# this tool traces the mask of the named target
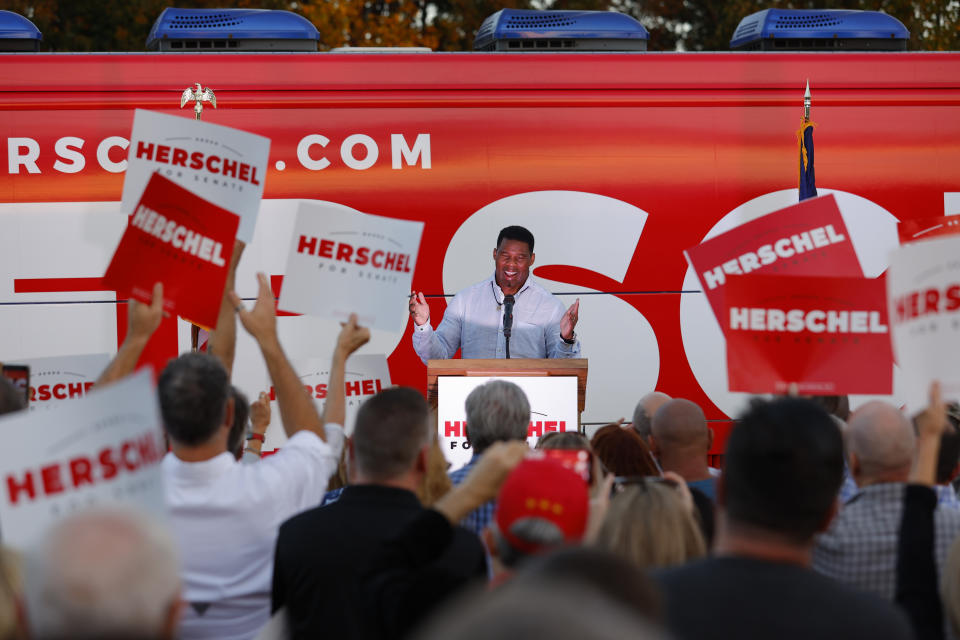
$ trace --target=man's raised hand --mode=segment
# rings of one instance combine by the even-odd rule
[[[130,299],[128,310],[128,326],[126,336],[117,353],[96,381],[98,387],[114,382],[132,373],[149,340],[161,323],[163,316],[163,284],[158,282],[154,285],[151,301],[149,305]]]
[[[560,328],[561,337],[567,340],[572,340],[578,319],[579,307],[579,297],[565,312],[561,319]]]
[[[336,349],[344,359],[370,340],[370,332],[368,328],[359,326],[357,322],[357,318],[356,314],[351,314],[347,323],[342,323],[342,329],[338,337]]]
[[[940,383],[934,380],[930,385],[928,406],[914,418],[919,437],[939,438],[947,428],[947,420],[946,405],[942,399]]]
[[[234,291],[230,291],[230,300],[237,312],[243,326],[261,345],[270,341],[276,341],[277,337],[275,300],[272,290],[265,274],[261,272],[257,274],[259,285],[259,291],[253,309],[248,311],[245,307],[242,300]]]
[[[250,422],[254,433],[264,434],[271,421],[271,414],[270,399],[266,392],[260,392],[257,400],[250,403]]]
[[[131,298],[129,302],[128,315],[128,336],[132,339],[148,340],[160,325],[163,315],[163,284],[158,282],[153,287],[151,303],[147,305]]]
[[[430,311],[429,306],[426,301],[422,292],[411,292],[408,305],[409,311],[416,325],[420,326],[429,321]]]
[[[908,479],[912,483],[932,486],[936,483],[937,465],[941,438],[948,425],[946,406],[942,399],[939,381],[933,381],[930,386],[928,406],[913,419],[918,435],[916,446],[915,460]]]

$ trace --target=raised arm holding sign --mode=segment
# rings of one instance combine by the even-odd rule
[[[126,337],[116,355],[98,379],[96,385],[101,386],[114,382],[132,373],[150,338],[159,326],[163,316],[163,284],[159,282],[154,285],[151,304],[147,305],[131,298],[129,301],[128,326]]]
[[[246,245],[240,240],[236,240],[231,258],[216,325],[209,338],[208,347],[208,353],[219,359],[227,370],[228,374],[232,374],[236,348],[236,312],[235,307],[229,297],[229,292],[233,291],[235,287],[236,269]]]

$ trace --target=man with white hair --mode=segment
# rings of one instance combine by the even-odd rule
[[[26,604],[33,637],[41,640],[67,638],[117,638],[160,639],[174,638],[181,608],[179,564],[172,537],[165,529],[145,515],[130,509],[113,508],[84,511],[60,522],[46,534],[39,545],[26,558]]]
[[[821,573],[892,601],[895,597],[897,549],[905,487],[915,455],[916,439],[914,428],[905,415],[892,405],[878,400],[864,405],[852,415],[845,434],[849,469],[859,489],[845,504],[828,531],[818,537],[814,548],[812,566]],[[935,537],[934,554],[939,573],[945,567],[950,544],[960,533],[960,511],[938,508],[935,513]]]
[[[473,451],[472,459],[463,467],[449,474],[453,485],[459,485],[479,461],[484,451],[495,442],[526,441],[531,414],[527,396],[517,384],[502,380],[492,380],[473,389],[465,401],[467,439]],[[470,513],[462,522],[462,526],[480,536],[493,517],[496,502],[491,500]]]

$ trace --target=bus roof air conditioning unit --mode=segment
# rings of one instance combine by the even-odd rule
[[[269,52],[316,52],[320,33],[308,19],[288,11],[251,9],[190,9],[166,8],[155,21],[147,40],[147,49],[152,51],[177,52],[250,51]]]
[[[38,52],[42,36],[38,28],[27,18],[10,11],[0,10],[0,52]]]
[[[601,11],[544,11],[503,9],[486,18],[477,33],[474,43],[474,51],[536,52],[577,51],[646,51],[649,35],[646,29],[633,17],[620,13]]]
[[[901,22],[892,16],[876,11],[842,10],[802,10],[768,9],[748,15],[739,24],[730,43],[731,49],[742,51],[760,50],[765,51],[905,51],[910,33]]]

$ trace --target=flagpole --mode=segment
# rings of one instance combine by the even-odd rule
[[[797,133],[799,152],[798,187],[799,200],[817,196],[814,171],[813,129],[816,125],[810,119],[811,106],[812,100],[809,79],[807,79],[803,99],[804,115],[800,130]]]
[[[215,108],[217,108],[215,93],[210,87],[203,88],[201,83],[195,83],[195,88],[189,87],[181,93],[180,109],[193,100],[194,106],[195,120],[200,121],[202,114],[204,102],[208,102]],[[199,337],[200,327],[191,323],[191,351],[197,352],[199,348]]]

